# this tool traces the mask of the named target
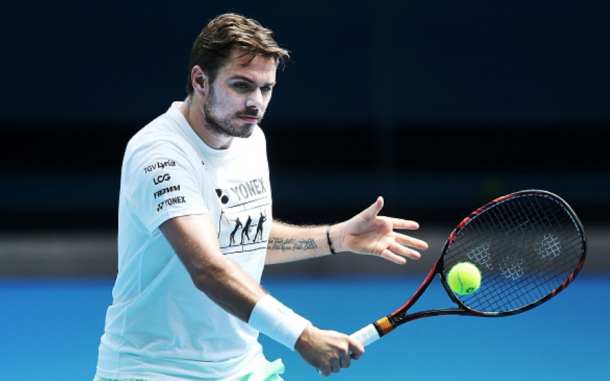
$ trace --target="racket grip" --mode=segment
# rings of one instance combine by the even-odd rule
[[[380,337],[378,332],[374,325],[371,323],[360,330],[352,334],[350,337],[354,338],[362,343],[365,347],[374,342],[378,340]]]

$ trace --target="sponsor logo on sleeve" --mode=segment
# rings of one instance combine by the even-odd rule
[[[172,160],[168,160],[163,162],[158,161],[155,163],[144,168],[144,172],[147,173],[151,172],[157,169],[163,169],[166,167],[172,167],[176,166],[176,162]]]
[[[153,178],[153,181],[155,185],[158,185],[162,183],[171,179],[171,176],[168,174],[162,174],[158,176]]]
[[[162,211],[165,206],[169,206],[186,203],[185,196],[178,196],[170,198],[169,198],[160,203],[157,204],[157,212]]]
[[[154,198],[158,198],[158,197],[167,193],[175,192],[180,190],[180,185],[174,185],[176,186],[172,186],[164,188],[154,193]]]

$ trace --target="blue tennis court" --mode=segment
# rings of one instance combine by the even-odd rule
[[[558,297],[532,311],[512,317],[502,318],[440,317],[420,320],[410,323],[368,347],[364,358],[330,379],[358,381],[386,379],[400,375],[412,380],[446,380],[452,378],[475,380],[608,380],[608,372],[605,360],[610,352],[610,334],[607,323],[610,306],[607,297],[610,293],[610,278],[585,275],[580,277]],[[104,323],[105,310],[111,299],[112,278],[73,278],[69,279],[5,279],[0,281],[0,298],[2,305],[0,341],[3,349],[0,358],[0,380],[31,381],[91,381],[95,371],[97,348]],[[423,279],[423,275],[411,275],[408,279],[367,277],[359,278],[264,278],[263,285],[275,296],[320,327],[350,333],[396,309],[412,294]],[[322,379],[293,352],[263,336],[261,340],[269,359],[282,358],[287,368],[284,378],[288,381],[314,380]],[[448,306],[448,299],[439,283],[434,283],[419,302],[420,307]]]

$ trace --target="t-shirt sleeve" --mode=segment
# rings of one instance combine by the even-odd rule
[[[176,144],[168,142],[157,142],[149,145],[137,147],[135,150],[129,151],[124,160],[121,184],[121,193],[132,212],[136,214],[151,233],[167,220],[181,216],[199,214],[209,214],[202,193],[203,187],[201,174],[197,172],[195,165],[188,157]]]

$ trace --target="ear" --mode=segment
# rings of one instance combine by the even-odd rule
[[[199,97],[204,97],[208,90],[209,82],[209,78],[206,74],[201,68],[200,66],[196,65],[192,68],[191,75],[191,80],[194,91]]]

